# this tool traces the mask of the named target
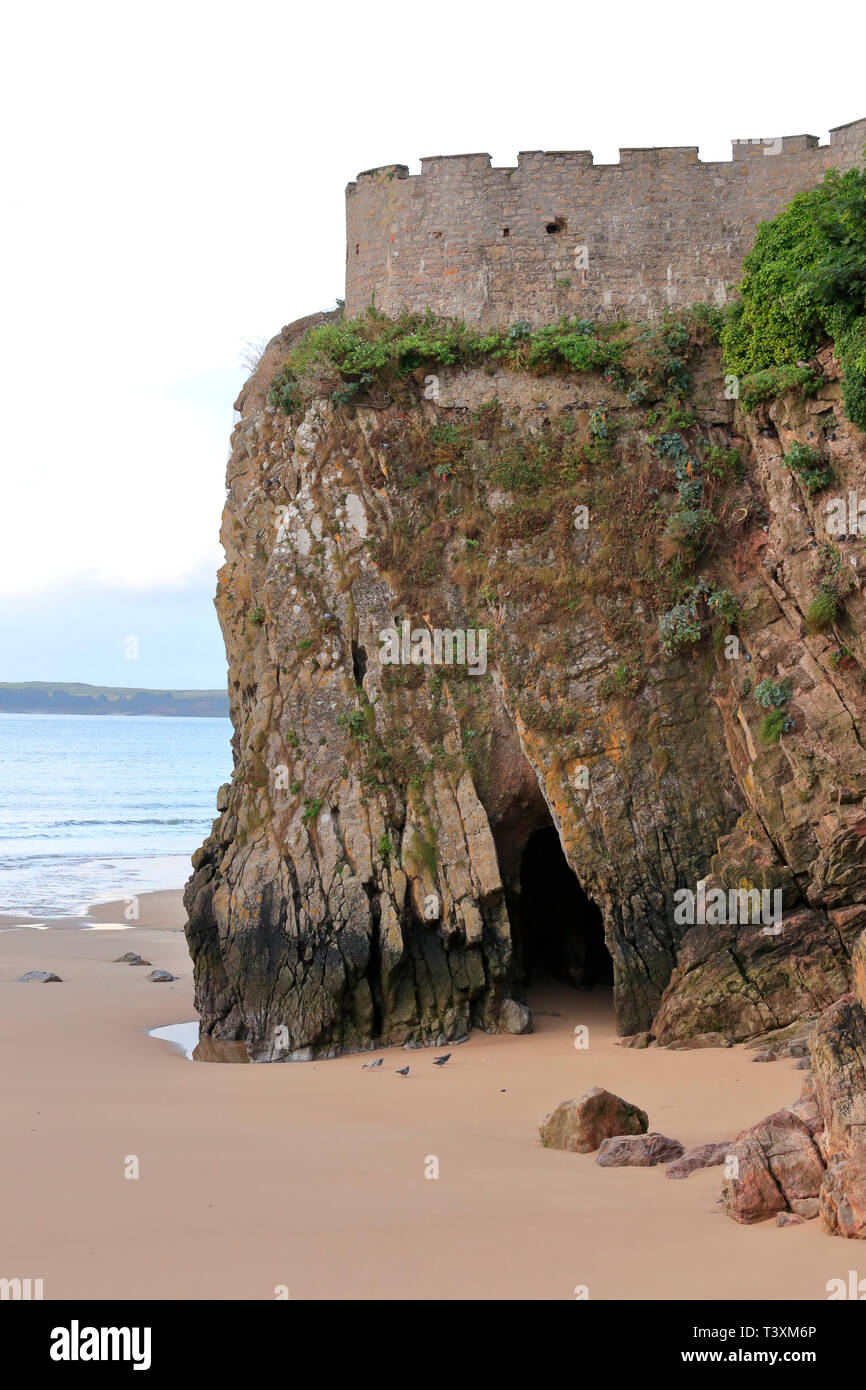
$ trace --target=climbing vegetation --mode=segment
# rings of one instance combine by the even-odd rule
[[[273,379],[268,402],[289,414],[297,414],[312,397],[329,396],[335,404],[348,404],[360,396],[392,389],[422,367],[432,371],[438,366],[473,365],[539,374],[600,372],[614,388],[628,391],[630,403],[639,404],[656,388],[681,392],[688,387],[687,357],[695,344],[718,340],[723,320],[721,312],[707,305],[696,305],[648,325],[622,323],[606,325],[570,317],[534,329],[524,320],[493,330],[477,330],[458,320],[407,312],[392,320],[371,308],[359,318],[314,326],[292,350]],[[604,420],[594,422],[599,437],[603,437]]]
[[[759,225],[754,246],[745,260],[739,300],[732,306],[721,335],[726,369],[744,379],[741,400],[748,407],[790,385],[808,385],[812,372],[801,364],[830,339],[843,373],[843,401],[849,420],[866,429],[866,171],[853,169],[843,173],[829,171],[820,187],[798,194],[778,216]]]

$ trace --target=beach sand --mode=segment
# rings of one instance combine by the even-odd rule
[[[365,1055],[305,1064],[229,1066],[191,1062],[146,1030],[195,1018],[179,891],[141,895],[139,921],[129,930],[80,929],[123,922],[123,904],[108,904],[48,930],[0,930],[1,1113],[2,1277],[43,1278],[45,1298],[272,1299],[283,1284],[292,1298],[574,1299],[576,1286],[587,1286],[590,1299],[826,1299],[826,1283],[856,1266],[859,1247],[823,1234],[818,1221],[780,1230],[773,1222],[742,1228],[718,1208],[722,1169],[701,1170],[683,1181],[666,1180],[664,1168],[602,1170],[587,1156],[544,1150],[538,1142],[538,1120],[561,1101],[601,1084],[649,1111],[650,1127],[690,1145],[727,1138],[798,1096],[802,1079],[791,1060],[756,1065],[747,1050],[637,1051],[617,1046],[609,992],[535,991],[536,1031],[528,1037],[472,1036],[441,1069],[432,1062],[443,1051],[386,1049],[382,1068],[364,1072]],[[111,963],[129,949],[180,977],[175,984],[150,984],[147,970]],[[62,985],[18,984],[15,977],[31,969],[53,969]],[[572,1039],[576,1024],[589,1025],[590,1048],[576,1051]],[[125,1160],[139,1158],[139,1180],[124,1178]],[[425,1179],[429,1156],[438,1158],[439,1178]]]

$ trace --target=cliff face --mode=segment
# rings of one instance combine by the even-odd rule
[[[843,419],[832,356],[813,396],[792,391],[746,415],[726,394],[717,348],[692,341],[689,390],[676,417],[597,374],[541,377],[496,367],[419,369],[400,385],[341,405],[323,391],[290,417],[266,402],[272,379],[299,330],[275,338],[241,397],[229,464],[217,606],[228,652],[236,771],[187,889],[188,927],[203,1032],[245,1040],[254,1060],[284,1060],[393,1043],[445,1043],[475,1028],[519,1032],[530,1026],[522,986],[543,923],[529,905],[525,862],[535,831],[554,835],[585,896],[601,911],[621,1033],[650,1029],[662,1043],[715,1031],[739,1040],[818,1013],[850,989],[852,945],[866,926],[866,757],[864,753],[862,537],[828,532],[827,498],[866,497],[866,437]],[[678,905],[703,879],[712,888],[780,890],[781,921],[688,923]],[[703,543],[690,600],[670,604],[688,552],[676,535],[693,463],[700,472]],[[602,971],[585,904],[583,930],[557,946],[571,982],[590,985]],[[782,458],[796,441],[820,451],[834,481],[814,493]],[[466,664],[427,663],[422,630],[467,633]],[[701,641],[660,639],[658,614],[667,610],[676,631],[699,623]],[[769,712],[778,715],[775,744],[758,738]],[[818,596],[831,594],[831,610],[805,617]]]

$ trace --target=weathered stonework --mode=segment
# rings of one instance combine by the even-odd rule
[[[644,320],[666,309],[696,302],[725,303],[737,279],[759,222],[775,215],[797,192],[817,185],[829,167],[844,169],[860,163],[866,136],[866,119],[832,130],[828,146],[807,135],[733,142],[733,160],[702,163],[695,148],[621,149],[619,164],[595,165],[590,151],[520,153],[517,168],[493,168],[487,153],[422,159],[422,174],[410,177],[407,166],[394,165],[361,173],[347,188],[346,308],[349,315],[359,314],[372,302],[387,315],[427,308],[477,324],[497,325],[521,318],[536,324],[567,316]]]

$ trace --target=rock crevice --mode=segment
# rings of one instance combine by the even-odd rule
[[[657,424],[601,376],[543,377],[501,369],[441,368],[438,400],[426,399],[423,368],[393,392],[347,404],[316,394],[293,416],[266,402],[270,380],[308,320],[274,340],[240,398],[229,467],[217,607],[228,653],[235,771],[185,894],[203,1033],[244,1042],[254,1060],[288,1060],[388,1044],[441,1045],[479,1029],[523,1031],[525,978],[513,931],[523,855],[533,832],[553,826],[566,863],[603,920],[620,1032],[652,1031],[661,1044],[717,1032],[737,1041],[821,1012],[851,989],[851,951],[866,922],[866,758],[862,746],[865,609],[860,591],[861,537],[830,538],[820,505],[781,461],[792,441],[819,443],[833,463],[836,492],[866,487],[866,439],[841,416],[838,381],[825,374],[812,398],[793,392],[747,416],[726,399],[717,349],[694,346],[693,385],[678,438],[708,461],[738,451],[742,473],[717,480],[706,462],[703,487],[717,498],[714,538],[696,568],[737,598],[736,659],[725,652],[723,626],[694,646],[666,653],[660,639],[658,598],[672,555],[654,552],[677,496]],[[675,894],[696,887],[779,891],[785,910],[778,935],[759,924],[679,921]],[[411,634],[486,634],[484,662],[405,661],[404,622]],[[822,575],[834,564],[846,574],[845,608],[821,631],[805,620]],[[789,688],[782,739],[763,745],[755,689],[763,679]],[[404,659],[386,662],[386,632]]]

